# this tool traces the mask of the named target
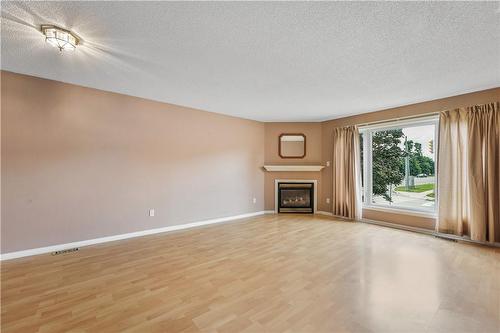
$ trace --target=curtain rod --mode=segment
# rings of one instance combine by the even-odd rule
[[[381,120],[377,121],[369,122],[358,124],[355,125],[359,127],[364,127],[379,124],[402,120],[407,120],[416,118],[420,118],[426,116],[437,115],[442,111],[434,111],[432,112],[424,113],[416,115],[407,116],[394,118]]]
[[[422,117],[426,116],[437,115],[442,112],[450,109],[444,109],[444,110],[428,112],[427,113],[423,113],[416,115],[401,117],[383,120],[364,123],[358,124],[355,125],[359,127],[373,125],[382,123],[409,119]],[[498,103],[498,101],[494,102],[492,102],[480,104],[478,105],[483,105],[493,103]]]

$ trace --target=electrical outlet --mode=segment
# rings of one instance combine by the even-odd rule
[[[256,204],[257,200],[256,198],[253,198],[253,204]]]
[[[331,166],[330,165],[330,161],[327,161],[326,164],[327,167]]]
[[[149,215],[150,217],[154,217],[155,215],[155,209],[150,209],[149,211]]]
[[[330,198],[326,198],[326,203],[329,204],[330,204]]]

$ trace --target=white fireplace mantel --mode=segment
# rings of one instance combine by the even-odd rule
[[[303,171],[316,172],[320,171],[325,167],[321,165],[263,165],[267,172],[268,171]]]

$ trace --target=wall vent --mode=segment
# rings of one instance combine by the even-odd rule
[[[52,251],[52,255],[58,255],[66,253],[74,252],[79,250],[79,248],[69,248],[71,249],[66,249],[53,252]]]

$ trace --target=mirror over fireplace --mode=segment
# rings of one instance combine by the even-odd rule
[[[306,138],[304,134],[300,133],[284,133],[279,136],[279,146],[278,149],[280,158],[304,158],[306,155]]]

